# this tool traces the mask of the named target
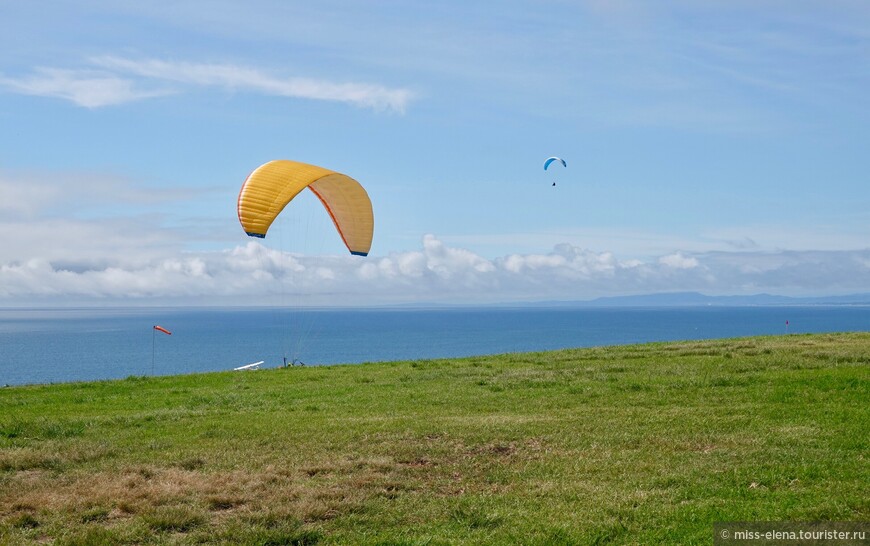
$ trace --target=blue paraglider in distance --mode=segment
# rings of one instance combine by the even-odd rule
[[[565,167],[567,167],[566,161],[563,159],[553,156],[545,160],[544,165],[544,170],[546,171],[550,164],[556,161],[559,161]],[[556,184],[557,183],[553,182],[552,186],[555,186]]]
[[[565,167],[567,167],[566,161],[563,159],[556,157],[549,157],[544,163],[544,170],[548,170],[547,169],[552,162],[557,161],[561,162],[561,164]]]

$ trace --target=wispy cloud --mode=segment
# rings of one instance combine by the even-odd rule
[[[107,72],[89,69],[85,70],[75,70],[39,67],[32,74],[17,78],[7,77],[0,75],[0,86],[20,94],[64,99],[86,108],[97,108],[131,102],[169,94],[173,92],[166,89],[137,89],[137,82]]]
[[[404,113],[414,96],[410,90],[367,83],[350,82],[340,83],[326,80],[273,74],[261,69],[232,64],[187,62],[152,59],[136,60],[113,56],[90,58],[90,66],[84,69],[36,68],[32,74],[18,77],[0,76],[0,85],[10,91],[30,95],[60,98],[88,108],[97,108],[189,91],[193,88],[214,88],[282,97],[341,102],[376,110]]]
[[[258,69],[229,64],[216,64],[162,61],[153,59],[134,60],[110,56],[93,58],[92,62],[105,68],[146,78],[199,86],[251,91],[276,96],[345,102],[374,109],[404,112],[413,95],[409,90],[388,88],[380,85],[361,83],[338,83],[310,78],[290,77],[281,78]]]
[[[0,265],[19,264],[34,260],[44,260],[51,263],[74,264],[73,268],[104,267],[110,264],[139,264],[180,251],[185,239],[178,234],[182,229],[168,224],[178,224],[179,212],[183,215],[191,202],[202,199],[214,190],[206,188],[174,187],[157,189],[144,182],[104,172],[52,171],[0,172],[0,231],[5,239],[0,248]]]
[[[194,189],[182,186],[156,189],[126,177],[104,172],[66,171],[10,171],[0,170],[0,212],[4,221],[35,219],[44,219],[61,211],[60,216],[74,217],[76,212],[92,211],[101,209],[118,210],[129,205],[144,207],[190,199],[210,192],[207,188]]]

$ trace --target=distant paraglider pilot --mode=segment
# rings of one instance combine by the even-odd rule
[[[553,156],[546,159],[544,163],[544,170],[547,170],[551,163],[555,162],[559,162],[564,166],[562,167],[567,167],[566,161],[558,157]],[[552,184],[553,187],[557,186],[555,180]]]

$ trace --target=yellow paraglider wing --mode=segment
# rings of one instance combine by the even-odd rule
[[[250,236],[263,238],[275,219],[292,199],[307,187],[318,197],[331,217],[339,234],[350,252],[357,255],[368,255],[373,237],[374,220],[371,202],[365,189],[353,178],[321,167],[288,160],[275,160],[261,165],[248,176],[241,188],[237,207],[239,220],[246,233]]]

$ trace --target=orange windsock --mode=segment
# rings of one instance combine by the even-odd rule
[[[168,335],[172,335],[172,333],[168,330],[158,325],[154,325],[153,327],[154,329],[162,332]]]

